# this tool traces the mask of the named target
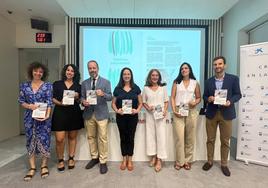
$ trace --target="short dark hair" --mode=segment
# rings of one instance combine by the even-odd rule
[[[224,56],[218,56],[214,58],[213,61],[213,62],[219,59],[222,59],[224,63],[225,64],[226,64],[226,60]]]
[[[193,73],[192,68],[190,64],[186,62],[183,62],[180,67],[179,69],[179,73],[177,77],[174,81],[175,82],[173,83],[180,84],[183,79],[182,73],[181,72],[182,66],[187,65],[189,69],[190,73],[189,71],[189,78],[195,80],[196,80],[196,79]]]
[[[94,62],[97,66],[98,70],[99,68],[99,66],[96,60],[92,60],[88,61],[88,65],[87,63],[88,66],[90,62]]]
[[[46,66],[43,64],[39,62],[34,62],[30,64],[27,69],[27,73],[28,79],[33,80],[33,70],[41,68],[43,71],[43,75],[41,79],[43,81],[45,81],[47,78],[49,74],[49,70],[48,70],[47,66]]]
[[[67,78],[66,75],[66,70],[67,70],[69,66],[73,68],[74,72],[73,82],[78,83],[79,83],[80,79],[80,73],[78,67],[73,64],[68,64],[64,66],[61,73],[61,77],[64,82]]]
[[[157,69],[151,69],[149,72],[147,77],[145,86],[152,86],[153,85],[151,80],[151,76],[154,71],[157,72],[158,76],[159,74],[159,80],[158,78],[157,84],[160,86],[165,86],[166,84],[167,83],[162,83],[162,77],[159,70]]]
[[[133,74],[131,69],[127,67],[124,67],[121,71],[119,81],[116,87],[121,88],[123,88],[125,85],[123,78],[123,73],[125,70],[129,70],[131,75],[130,83],[130,87],[133,88],[135,84],[134,85],[134,81]]]

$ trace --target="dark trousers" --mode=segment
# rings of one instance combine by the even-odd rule
[[[138,121],[138,115],[127,115],[129,114],[123,115],[118,115],[117,113],[116,117],[116,121],[118,126],[120,137],[121,150],[122,156],[131,156],[133,155],[134,145],[134,140],[136,129],[136,128]]]

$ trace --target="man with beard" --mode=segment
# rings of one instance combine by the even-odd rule
[[[90,78],[82,82],[81,91],[81,100],[84,107],[85,107],[83,115],[85,127],[86,127],[91,156],[92,160],[87,164],[85,168],[89,169],[93,168],[96,164],[100,163],[100,173],[103,174],[107,173],[108,169],[106,164],[108,153],[107,128],[109,115],[107,101],[112,101],[111,85],[109,81],[105,79],[98,75],[99,67],[95,60],[90,60],[88,63],[88,70]]]
[[[218,125],[220,130],[221,150],[221,170],[225,176],[229,176],[231,174],[227,165],[229,150],[230,148],[229,143],[232,132],[232,120],[236,118],[236,115],[234,103],[238,101],[242,97],[239,84],[239,79],[237,76],[225,73],[226,65],[226,59],[222,56],[213,58],[213,65],[215,76],[214,76],[205,81],[205,87],[203,97],[204,100],[207,105],[206,110],[206,120],[207,142],[207,156],[208,160],[203,166],[203,170],[208,171],[213,165],[214,148],[216,136],[217,129]],[[227,92],[226,102],[222,104],[215,104],[215,91]]]

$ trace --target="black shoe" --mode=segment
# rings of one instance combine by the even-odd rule
[[[228,167],[226,166],[221,166],[222,173],[226,176],[228,176],[228,178],[231,174],[231,172],[230,172]]]
[[[75,165],[70,165],[69,162],[71,161],[76,162],[74,160],[74,156],[70,157],[72,156],[69,156],[68,163],[68,169],[74,169]]]
[[[64,160],[63,159],[59,159],[58,162],[59,163],[62,163],[63,161],[63,166],[61,167],[57,167],[58,172],[64,172],[65,168],[64,164]],[[58,164],[58,165],[59,165],[60,164]]]
[[[214,165],[209,163],[209,162],[207,162],[203,165],[202,169],[205,171],[211,170],[209,169]]]
[[[87,164],[85,168],[87,169],[91,169],[92,168],[97,164],[99,163],[99,159],[97,158],[98,159],[93,159]]]
[[[100,164],[100,174],[104,174],[107,173],[108,169],[106,163],[102,163],[104,164]]]

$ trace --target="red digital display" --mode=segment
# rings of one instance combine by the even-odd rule
[[[36,42],[39,43],[51,43],[52,41],[52,33],[36,33]]]

